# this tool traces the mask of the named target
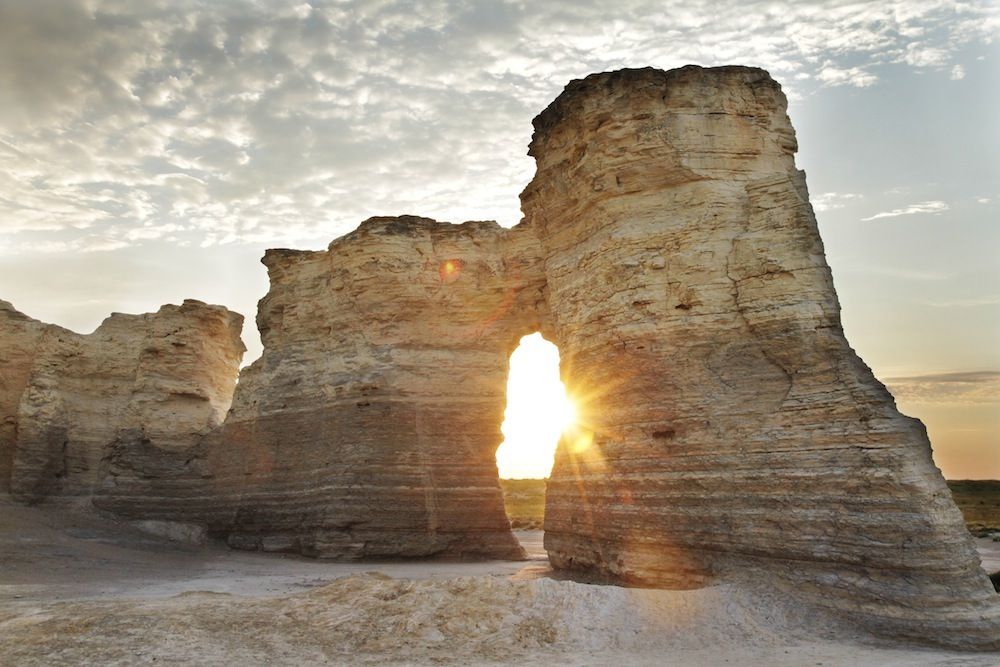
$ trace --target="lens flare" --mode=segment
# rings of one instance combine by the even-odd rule
[[[593,445],[594,438],[593,432],[585,429],[578,429],[577,433],[568,436],[570,452],[574,455],[581,455],[587,452]]]
[[[449,259],[442,261],[439,265],[439,275],[442,282],[449,283],[457,280],[462,270],[463,264],[462,260],[456,259]]]

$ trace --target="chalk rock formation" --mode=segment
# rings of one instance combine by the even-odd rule
[[[16,418],[21,398],[24,392],[36,358],[40,340],[58,328],[35,320],[15,310],[9,302],[0,301],[0,492],[9,491],[15,453],[17,435]]]
[[[541,260],[534,237],[525,231],[504,229],[492,222],[442,223],[420,217],[372,218],[322,252],[271,250],[264,256],[272,287],[260,304],[257,320],[264,346],[263,357],[243,371],[226,424],[195,447],[173,454],[153,450],[136,438],[121,441],[112,458],[116,468],[139,467],[153,478],[132,487],[118,475],[114,496],[95,499],[99,507],[136,520],[205,526],[237,548],[295,552],[329,558],[453,556],[519,558],[525,554],[510,530],[497,475],[495,451],[500,441],[509,357],[522,335],[539,329],[545,316]]]
[[[1000,604],[981,569],[970,536],[931,457],[924,426],[896,411],[892,397],[848,345],[841,327],[838,303],[802,174],[794,165],[795,138],[780,88],[765,71],[739,67],[630,70],[595,75],[572,83],[536,120],[531,150],[538,172],[521,197],[525,219],[542,244],[551,321],[543,332],[560,347],[564,383],[580,402],[581,430],[561,443],[547,492],[545,544],[554,567],[602,574],[620,581],[671,587],[695,587],[716,579],[775,575],[881,632],[959,644],[1000,647]]]
[[[0,407],[4,428],[0,447],[10,491],[15,498],[30,502],[52,500],[88,502],[95,493],[112,493],[119,471],[108,466],[120,438],[135,439],[158,451],[186,451],[221,424],[229,407],[244,347],[239,337],[243,318],[223,308],[186,300],[182,306],[165,305],[155,314],[133,315],[113,314],[92,334],[84,335],[29,319],[5,303],[0,304]],[[143,479],[150,476],[140,467],[129,473]]]
[[[420,218],[372,218],[322,252],[269,251],[264,258],[272,289],[259,305],[258,321],[265,355],[244,372],[217,450],[241,452],[214,465],[222,494],[241,497],[234,516],[216,517],[214,523],[230,526],[230,544],[338,557],[456,555],[521,557],[504,510],[494,455],[499,442],[509,356],[518,343],[517,331],[538,329],[543,303],[539,256],[530,236],[482,221],[453,225]]]
[[[174,530],[177,522],[227,537],[232,546],[343,558],[444,555],[521,557],[504,512],[495,463],[509,355],[521,336],[539,330],[561,348],[563,380],[579,404],[580,426],[561,442],[547,493],[545,544],[553,566],[628,583],[684,589],[748,577],[774,582],[884,634],[968,647],[1000,649],[1000,605],[940,474],[921,423],[899,414],[891,396],[844,340],[837,300],[802,173],[794,165],[796,142],[779,85],[759,69],[686,67],[676,71],[622,70],[575,81],[537,118],[530,150],[538,172],[522,195],[524,222],[509,231],[487,221],[451,225],[413,217],[371,219],[321,252],[270,250],[265,256],[272,287],[258,310],[265,355],[242,373],[231,411],[220,429],[240,352],[234,315],[193,302],[137,318],[113,317],[88,338],[44,326],[0,307],[0,334],[18,342],[0,347],[0,460],[13,454],[13,492],[25,499],[92,493],[98,507]]]

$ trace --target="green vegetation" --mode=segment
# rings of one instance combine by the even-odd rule
[[[500,479],[507,514],[514,529],[525,530],[541,530],[544,522],[544,514],[546,479]]]

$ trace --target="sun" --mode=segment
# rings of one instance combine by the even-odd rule
[[[505,439],[498,448],[496,456],[499,473],[501,478],[546,478],[551,471],[555,451],[562,433],[574,424],[577,417],[576,407],[567,394],[559,374],[559,355],[557,347],[544,339],[539,332],[522,338],[518,347],[511,356],[508,383],[505,419],[501,428]]]

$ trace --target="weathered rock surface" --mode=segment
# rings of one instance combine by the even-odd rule
[[[321,252],[271,250],[265,256],[272,287],[259,306],[257,321],[264,344],[264,356],[243,371],[226,424],[193,448],[171,456],[133,437],[114,452],[113,465],[153,471],[154,481],[129,487],[118,475],[114,500],[98,498],[98,506],[136,520],[203,524],[237,548],[289,551],[330,558],[453,556],[523,558],[504,510],[495,458],[503,415],[508,362],[522,330],[538,330],[544,305],[540,259],[532,236],[484,221],[455,225],[407,216],[371,219]]]
[[[9,491],[14,461],[17,436],[17,412],[36,358],[41,339],[60,328],[39,322],[15,310],[9,302],[0,301],[0,492]]]
[[[272,288],[259,307],[258,320],[266,352],[242,374],[232,410],[214,452],[241,451],[239,458],[213,457],[220,491],[240,499],[239,506],[219,508],[230,515],[213,515],[214,524],[229,527],[230,544],[338,557],[457,555],[520,557],[523,552],[511,533],[499,486],[495,457],[503,415],[508,361],[522,330],[538,329],[543,299],[539,256],[530,236],[482,221],[453,225],[420,218],[372,218],[322,252],[269,251],[265,257]]]
[[[5,425],[4,440],[0,442],[12,496],[27,503],[49,500],[88,502],[94,496],[113,495],[121,475],[144,488],[156,483],[157,469],[142,465],[121,467],[116,457],[124,441],[140,443],[151,452],[183,452],[195,447],[202,437],[220,425],[229,407],[244,347],[239,337],[242,317],[223,308],[186,300],[182,306],[166,305],[155,314],[133,315],[113,314],[92,334],[84,335],[29,319],[5,303],[0,310],[0,369],[4,381],[0,388],[0,417]]]
[[[688,67],[674,71],[626,70],[575,81],[536,120],[531,152],[538,172],[521,197],[526,221],[542,243],[551,320],[542,332],[561,349],[563,381],[580,403],[581,431],[561,443],[548,487],[544,544],[555,567],[602,574],[621,582],[691,588],[717,579],[775,575],[880,632],[972,646],[1000,647],[1000,604],[979,564],[971,538],[932,458],[923,425],[897,412],[892,397],[848,345],[841,327],[838,303],[802,174],[794,165],[795,140],[780,87],[761,69]]]
[[[113,318],[91,337],[79,337],[8,314],[2,329],[20,341],[0,361],[8,376],[0,387],[0,409],[24,385],[14,427],[0,433],[0,456],[14,445],[12,489],[21,498],[93,493],[98,507],[185,534],[202,526],[238,547],[346,558],[434,555],[517,557],[522,553],[508,528],[495,465],[509,355],[522,335],[539,330],[561,348],[563,380],[579,404],[580,427],[561,443],[548,489],[544,540],[553,566],[627,583],[684,589],[748,578],[765,579],[883,634],[967,647],[1000,649],[1000,606],[931,453],[922,424],[898,413],[892,398],[848,345],[802,171],[794,166],[796,143],[781,89],[762,69],[686,67],[676,71],[622,70],[575,81],[537,118],[531,147],[538,173],[521,196],[525,220],[510,231],[485,221],[452,225],[415,217],[373,218],[320,253],[273,249],[264,256],[272,284],[257,313],[265,355],[242,373],[228,418],[217,429],[233,384],[216,380],[239,359],[232,314],[191,306],[192,327],[173,329],[169,310],[136,323]]]

